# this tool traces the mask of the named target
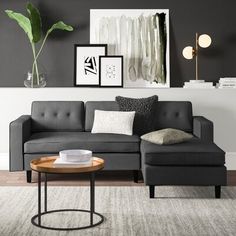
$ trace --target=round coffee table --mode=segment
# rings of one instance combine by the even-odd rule
[[[32,224],[38,227],[46,229],[57,230],[77,230],[89,228],[94,227],[100,224],[104,221],[104,217],[100,214],[95,211],[95,172],[101,170],[104,166],[104,160],[100,158],[93,157],[92,165],[77,167],[79,166],[71,167],[54,167],[53,164],[56,159],[60,157],[56,156],[53,156],[51,157],[44,157],[37,159],[31,161],[30,165],[32,170],[38,172],[38,214],[34,215],[31,219]],[[78,173],[90,173],[90,210],[74,209],[63,209],[53,210],[47,211],[47,173],[63,174]],[[85,226],[70,228],[58,228],[46,226],[41,224],[41,216],[44,215],[53,213],[58,212],[66,212],[69,211],[73,211],[73,212],[77,211],[91,214],[90,215],[90,224]],[[45,175],[45,181],[44,188],[45,186],[44,197],[44,212],[41,212],[41,175],[43,172]],[[100,218],[98,222],[94,223],[93,216],[96,215]]]

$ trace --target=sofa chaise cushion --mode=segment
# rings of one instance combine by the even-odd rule
[[[24,149],[25,153],[57,153],[62,150],[69,149],[86,149],[91,150],[98,153],[102,152],[107,153],[111,153],[115,152],[119,153],[124,152],[130,153],[131,152],[139,152],[140,141],[139,137],[135,135],[131,136],[118,134],[101,134],[103,133],[96,134],[92,134],[89,132],[40,132],[38,133],[34,133],[30,138],[24,145]]]
[[[200,166],[198,165],[211,166],[224,165],[225,161],[225,155],[224,151],[219,148],[218,146],[213,143],[206,143],[195,137],[190,140],[186,142],[173,145],[161,145],[155,144],[142,140],[141,143],[142,162],[149,165],[162,165],[185,166]]]

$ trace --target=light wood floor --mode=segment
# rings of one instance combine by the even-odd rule
[[[96,175],[96,185],[101,186],[143,186],[142,179],[138,184],[133,181],[133,171],[105,171],[103,172],[98,172]],[[55,186],[85,186],[89,185],[89,174],[59,174],[61,175],[53,174],[48,174],[48,185]],[[32,183],[26,183],[26,171],[18,172],[11,172],[3,170],[0,173],[0,186],[32,186],[37,185],[37,172],[32,172]],[[42,180],[45,178],[42,174]]]
[[[103,171],[105,172],[100,172],[96,174],[96,185],[99,186],[144,186],[142,179],[138,184],[133,181],[133,172],[129,171]],[[25,171],[21,172],[11,172],[4,170],[0,170],[0,186],[37,186],[37,173],[33,172],[32,179],[32,183],[26,183],[26,175]],[[75,175],[57,175],[53,174],[48,176],[48,185],[53,186],[85,186],[89,185],[89,176],[85,174]],[[228,186],[236,186],[236,171],[228,171]]]

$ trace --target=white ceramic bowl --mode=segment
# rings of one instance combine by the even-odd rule
[[[60,159],[61,157],[63,161],[74,162],[86,162],[91,160],[92,156],[92,151],[87,150],[83,150],[77,149],[79,150],[74,149],[76,150],[64,150],[59,152]]]

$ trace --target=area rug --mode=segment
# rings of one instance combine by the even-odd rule
[[[104,215],[106,219],[104,223],[95,228],[77,231],[53,231],[38,228],[32,225],[30,220],[32,216],[37,213],[37,187],[0,187],[0,235],[3,236],[32,236],[52,236],[56,235],[63,236],[79,235],[88,236],[139,236],[174,235],[182,236],[187,235],[191,236],[208,235],[236,235],[236,187],[224,187],[222,190],[222,199],[214,199],[214,187],[156,187],[156,199],[149,199],[148,194],[148,187],[96,187],[96,211]],[[52,187],[48,186],[48,206],[49,210],[61,208],[72,208],[89,209],[89,187]],[[89,215],[83,215],[80,213],[59,213],[42,217],[42,223],[51,226],[68,226],[72,227],[81,225],[89,221]]]

